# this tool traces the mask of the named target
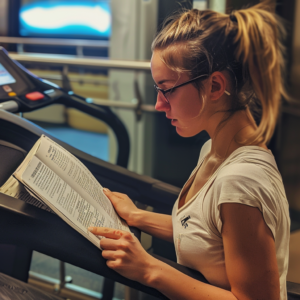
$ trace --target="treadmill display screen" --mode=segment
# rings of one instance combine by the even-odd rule
[[[0,86],[4,85],[9,84],[15,83],[16,81],[12,76],[4,67],[0,62]]]

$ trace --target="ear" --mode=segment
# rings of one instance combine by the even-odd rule
[[[218,100],[224,93],[226,89],[226,85],[227,81],[223,73],[219,72],[214,72],[211,76],[211,84],[210,99],[214,101]]]

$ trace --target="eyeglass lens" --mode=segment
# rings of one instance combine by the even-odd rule
[[[163,92],[155,85],[154,84],[154,88],[156,91],[162,98],[165,102],[169,104],[169,101]]]

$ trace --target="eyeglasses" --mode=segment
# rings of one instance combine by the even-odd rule
[[[191,83],[195,81],[200,78],[204,77],[208,77],[210,75],[206,74],[205,75],[201,75],[194,78],[185,82],[168,89],[164,90],[160,88],[159,88],[155,83],[154,88],[158,94],[160,92],[163,96],[164,100],[169,104],[170,104],[168,97],[165,95],[167,94],[174,91],[176,89],[183,86]],[[226,89],[225,92],[227,95],[231,95],[230,94]]]

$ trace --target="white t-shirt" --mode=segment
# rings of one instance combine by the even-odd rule
[[[290,224],[288,205],[281,177],[271,151],[255,146],[244,146],[237,149],[226,159],[194,197],[178,210],[178,206],[181,193],[174,206],[172,214],[173,234],[178,263],[201,272],[211,284],[226,289],[230,288],[225,268],[223,243],[221,234],[222,226],[219,207],[223,203],[239,203],[258,208],[262,212],[264,220],[274,236],[276,251],[276,255],[280,278],[281,300],[287,299],[286,278],[288,267]],[[194,176],[211,147],[211,139],[202,148],[197,166],[192,173],[190,178]]]

